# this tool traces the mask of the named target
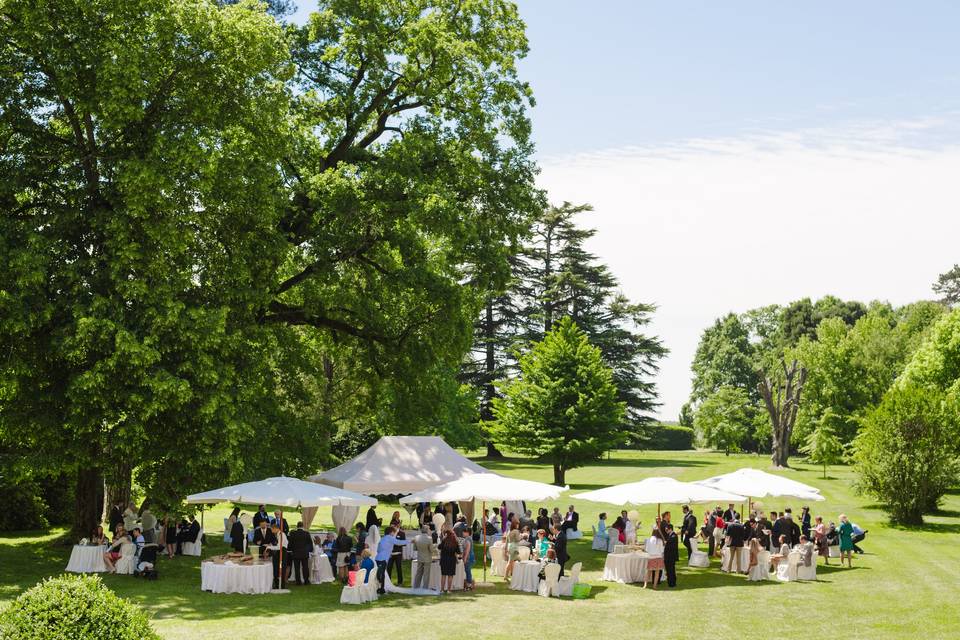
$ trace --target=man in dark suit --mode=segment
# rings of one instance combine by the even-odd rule
[[[259,505],[259,508],[257,512],[253,517],[253,526],[255,529],[259,527],[261,521],[265,521],[269,526],[270,518],[268,514],[265,509],[265,505]]]
[[[733,504],[729,502],[728,508],[723,514],[723,518],[725,522],[729,523],[739,519],[739,515],[736,511]]]
[[[371,526],[375,525],[379,528],[382,524],[382,519],[378,518],[374,507],[370,506],[366,515],[365,522],[365,529],[368,530]]]
[[[118,525],[123,524],[124,520],[122,513],[122,501],[114,504],[111,508],[109,516],[109,530],[111,534],[115,534]]]
[[[554,549],[557,561],[560,567],[560,576],[564,576],[564,564],[569,558],[567,550],[567,546],[566,529],[562,526],[553,526],[552,530],[554,538]]]
[[[288,522],[286,518],[281,518],[281,513],[279,510],[274,512],[274,517],[270,519],[270,524],[282,524],[282,530],[284,534],[289,534],[290,529]]]
[[[308,532],[304,530],[302,522],[298,522],[295,530],[290,533],[289,538],[289,549],[295,580],[297,585],[305,584],[310,585],[309,575],[308,560],[310,552],[313,551],[313,542]]]
[[[578,531],[579,515],[575,510],[573,505],[569,505],[568,510],[564,517],[562,527],[565,531],[569,529],[576,531]]]
[[[260,556],[265,558],[268,545],[272,545],[276,543],[276,538],[271,530],[268,526],[268,523],[266,519],[260,521],[259,526],[254,533],[253,544],[260,547]]]
[[[665,538],[664,557],[663,555],[668,587],[676,587],[676,563],[679,559],[678,538],[671,523],[666,522],[663,527]]]
[[[770,539],[771,545],[779,551],[779,543],[780,535],[784,534],[783,528],[785,520],[774,511],[771,511],[770,517],[772,521],[770,528],[771,532]]]
[[[681,538],[684,545],[688,552],[688,558],[692,555],[693,545],[691,541],[695,539],[697,535],[697,520],[689,506],[684,505],[682,509],[684,514],[681,526]]]
[[[181,528],[177,535],[176,555],[182,555],[182,544],[185,542],[195,543],[199,537],[200,531],[200,526],[193,515],[189,515],[189,524],[185,525],[181,522]]]
[[[800,543],[800,537],[802,534],[800,526],[795,522],[793,521],[792,516],[788,515],[787,520],[789,532],[788,543],[792,547]]]

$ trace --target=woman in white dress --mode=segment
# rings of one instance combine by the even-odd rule
[[[633,522],[628,516],[627,511],[622,511],[622,517],[625,523],[624,535],[625,537],[625,544],[630,545],[635,545],[637,540],[637,523]]]
[[[645,541],[645,551],[648,556],[646,572],[644,578],[643,588],[646,588],[647,584],[651,577],[652,572],[653,589],[657,589],[661,570],[664,569],[664,544],[660,530],[657,527],[653,528],[651,536]]]

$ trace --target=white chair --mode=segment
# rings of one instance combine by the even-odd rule
[[[506,570],[507,562],[503,555],[502,547],[497,547],[492,549],[491,556],[491,571],[492,575],[503,576]]]
[[[763,581],[769,579],[770,557],[770,551],[763,551],[759,552],[757,565],[753,566],[750,570],[748,576],[748,581]]]
[[[201,554],[202,539],[205,532],[201,528],[197,536],[196,542],[183,542],[181,547],[183,555],[188,556],[195,556],[199,557]]]
[[[230,543],[232,539],[230,535],[232,526],[229,522],[229,518],[223,518],[224,526],[224,534],[223,536],[224,542]]]
[[[539,596],[548,597],[552,595],[560,595],[557,592],[560,569],[560,565],[556,563],[549,563],[544,566],[544,579],[540,580],[538,587]]]
[[[796,573],[796,579],[803,581],[817,581],[816,570],[816,555],[812,557],[810,567],[805,566],[802,562],[798,562]]]
[[[572,597],[574,585],[578,583],[580,574],[582,567],[582,562],[578,562],[573,565],[570,576],[559,577],[555,593],[558,596],[565,596]]]
[[[618,534],[610,533],[608,541],[607,550],[608,553],[614,553],[616,545],[619,544],[619,538]]]
[[[376,586],[376,580],[372,580],[373,588],[373,597],[371,598],[369,591],[370,582],[364,582],[371,571],[367,570],[363,573],[357,572],[354,586],[345,585],[341,592],[340,604],[353,604],[357,605],[377,599]]]
[[[688,567],[708,568],[710,565],[710,559],[706,552],[695,549],[691,554],[688,563]]]
[[[595,526],[593,529],[592,546],[592,550],[598,550],[603,551],[607,549],[609,541],[609,533],[606,531],[601,534],[597,532]]]
[[[136,559],[135,555],[136,547],[134,543],[123,543],[120,549],[121,556],[117,561],[115,565],[116,573],[122,575],[132,575],[136,567]]]
[[[531,549],[526,546],[520,546],[518,550],[518,561],[526,561],[530,559]]]
[[[777,576],[778,580],[785,582],[793,581],[797,580],[797,568],[799,564],[799,553],[795,552],[791,552],[785,562],[782,558],[778,565],[777,570]]]
[[[828,558],[840,558],[841,556],[840,549],[839,545],[832,545],[828,547]]]
[[[575,540],[583,538],[583,532],[578,529],[576,530],[572,529],[568,529],[566,533],[567,540]]]

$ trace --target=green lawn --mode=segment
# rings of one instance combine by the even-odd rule
[[[819,487],[828,501],[811,505],[813,512],[834,520],[843,511],[868,531],[864,555],[855,557],[853,570],[819,565],[817,583],[747,583],[744,578],[719,573],[716,560],[710,569],[679,569],[678,589],[654,591],[599,581],[605,554],[591,551],[589,537],[571,544],[572,560],[585,562],[582,578],[593,585],[593,598],[582,601],[550,599],[511,591],[496,577],[494,587],[467,594],[438,598],[389,596],[363,607],[340,607],[338,584],[296,588],[289,595],[217,595],[200,592],[198,559],[180,558],[160,563],[161,580],[146,582],[128,577],[106,576],[103,580],[120,594],[142,604],[152,614],[154,626],[164,637],[190,639],[263,636],[282,638],[348,637],[373,630],[394,640],[437,637],[457,632],[488,638],[512,638],[546,632],[576,638],[599,634],[607,637],[656,638],[678,634],[686,639],[748,632],[789,637],[836,635],[870,639],[913,637],[960,638],[960,622],[955,601],[960,563],[960,496],[950,495],[940,514],[928,517],[923,528],[903,529],[887,526],[883,510],[852,492],[853,473],[847,468],[832,467],[823,481],[820,468],[798,465],[788,476]],[[766,457],[685,452],[621,452],[600,463],[570,472],[567,479],[573,493],[662,474],[685,480],[700,479],[744,466],[767,467]],[[61,530],[0,536],[0,602],[6,602],[45,576],[58,574],[66,564],[70,549],[53,544]],[[550,482],[551,469],[527,460],[513,459],[484,465],[507,475]],[[216,540],[227,506],[207,513],[208,544],[203,555],[223,552],[227,546]],[[576,504],[588,531],[600,511],[616,512],[619,508],[582,502]],[[766,502],[765,511],[790,506],[799,514],[800,503]],[[655,508],[640,509],[644,531],[655,515]],[[396,506],[382,504],[378,512],[387,518]],[[565,498],[545,506],[564,506],[571,501]],[[329,524],[329,512],[321,511],[318,519]]]

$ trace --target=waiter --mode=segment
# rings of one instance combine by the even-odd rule
[[[289,563],[289,553],[287,549],[288,543],[287,537],[280,527],[280,523],[275,521],[271,526],[271,530],[275,538],[275,543],[267,546],[267,548],[270,552],[272,557],[274,579],[273,584],[273,589],[282,589],[286,588],[286,569]],[[284,556],[281,562],[281,552]]]

